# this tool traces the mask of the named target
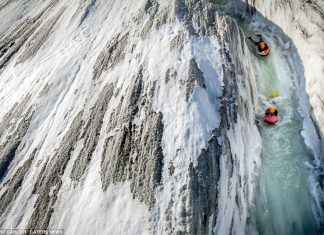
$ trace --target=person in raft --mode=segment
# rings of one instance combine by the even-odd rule
[[[258,48],[257,53],[262,56],[266,56],[270,53],[270,49],[268,45],[266,44],[262,38],[262,35],[257,35],[255,36],[259,36],[259,41],[254,41],[251,36],[249,37],[248,37],[254,44],[258,46]]]
[[[265,115],[264,116],[264,120],[267,124],[272,125],[274,125],[278,120],[278,113],[277,109],[273,106],[270,106],[266,111]]]

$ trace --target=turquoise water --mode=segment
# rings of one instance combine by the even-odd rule
[[[219,5],[225,5],[230,1],[228,0],[208,0],[214,4]]]
[[[265,40],[269,45],[271,49],[269,57],[262,57],[256,54],[256,46],[247,39],[246,42],[251,52],[252,64],[257,84],[258,102],[257,121],[262,140],[261,163],[261,167],[255,193],[254,206],[251,210],[246,233],[249,234],[272,235],[307,235],[320,234],[313,211],[314,201],[310,192],[310,185],[309,176],[312,174],[305,164],[315,158],[306,146],[301,135],[303,118],[299,110],[298,93],[295,85],[298,84],[298,76],[305,76],[302,74],[296,74],[295,69],[288,65],[294,63],[289,63],[295,52],[289,47],[280,45],[281,40],[280,35],[271,32],[271,28],[263,29],[256,29],[258,32],[253,32],[249,27],[244,19],[236,15],[232,15],[236,20],[239,26],[244,32],[246,37],[258,34],[262,34]],[[274,104],[278,109],[280,120],[275,126],[270,126],[264,123],[262,119],[264,113],[268,106]],[[276,98],[272,99],[268,96],[277,90],[280,95]],[[299,80],[305,80],[303,77]]]
[[[318,234],[315,219],[312,210],[312,199],[310,194],[308,177],[310,173],[307,168],[305,163],[312,158],[311,152],[307,148],[301,135],[303,118],[299,112],[298,96],[295,87],[296,81],[294,73],[288,65],[289,53],[279,46],[273,38],[268,37],[267,39],[271,47],[271,52],[269,57],[264,58],[253,55],[253,65],[255,69],[259,98],[258,105],[258,110],[259,129],[262,139],[262,151],[261,155],[262,161],[259,178],[259,183],[256,189],[255,206],[252,213],[255,228],[259,234],[294,235],[305,234],[309,235],[314,234]],[[278,110],[281,121],[274,126],[270,126],[262,122],[263,114],[269,104],[275,104]],[[279,89],[279,97],[269,100],[266,97],[275,89]],[[256,50],[250,42],[248,43],[252,53]]]

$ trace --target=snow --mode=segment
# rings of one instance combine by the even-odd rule
[[[169,210],[170,199],[174,202],[171,209],[172,218],[180,217],[189,204],[188,200],[182,200],[183,187],[187,185],[190,179],[188,170],[191,162],[196,166],[198,157],[212,135],[212,130],[219,127],[220,121],[219,109],[223,83],[222,62],[219,51],[221,47],[215,36],[207,37],[192,36],[185,39],[180,48],[169,50],[172,39],[187,28],[182,22],[176,21],[152,30],[146,37],[135,36],[143,25],[137,21],[142,7],[147,1],[111,1],[97,0],[86,19],[80,25],[76,17],[77,5],[73,2],[63,1],[45,19],[50,19],[62,7],[67,7],[47,39],[34,56],[23,63],[16,64],[20,51],[0,74],[0,121],[11,108],[22,100],[27,94],[31,94],[31,105],[35,110],[29,129],[9,170],[7,178],[12,177],[16,170],[29,156],[34,149],[39,149],[36,159],[12,205],[1,219],[1,226],[24,228],[27,224],[37,197],[30,198],[34,184],[43,167],[55,154],[75,117],[84,109],[83,119],[87,120],[102,88],[110,82],[120,89],[120,94],[113,97],[106,113],[98,142],[89,167],[79,183],[71,182],[70,173],[74,162],[84,143],[84,139],[78,140],[62,179],[63,185],[59,192],[49,227],[65,230],[66,234],[134,234],[163,233],[168,225],[163,223],[167,218],[165,211]],[[128,89],[141,64],[144,68],[143,75],[146,84],[157,81],[153,109],[157,112],[162,112],[164,126],[162,143],[164,158],[163,185],[156,189],[157,206],[150,210],[144,203],[133,197],[128,181],[110,185],[106,191],[101,191],[100,164],[105,138],[113,133],[106,133],[110,115]],[[254,107],[248,98],[250,94],[249,88],[239,87],[239,92],[251,113],[246,117],[238,117],[238,122],[228,132],[233,158],[233,175],[230,177],[226,157],[222,156],[220,161],[221,177],[218,188],[220,193],[218,200],[219,208],[216,227],[211,229],[220,234],[227,234],[232,229],[231,218],[234,217],[234,232],[240,234],[244,231],[248,210],[252,203],[255,177],[255,173],[260,164],[259,158],[261,142],[259,134],[254,122]],[[130,32],[131,44],[127,45],[127,53],[123,62],[104,72],[98,80],[93,80],[93,67],[98,56],[109,40],[128,31]],[[38,1],[17,1],[4,11],[0,11],[7,18],[0,27],[0,34],[17,24],[19,18],[25,19],[36,12]],[[195,59],[204,76],[206,89],[196,85],[189,102],[185,100],[185,84],[188,77],[188,66],[191,58]],[[177,78],[165,83],[164,78],[169,67],[177,71]],[[183,227],[180,222],[173,219],[176,230],[182,231]],[[175,167],[174,175],[170,176],[167,171],[170,163]],[[242,60],[245,69],[249,68],[249,60]],[[162,7],[168,8],[167,2],[159,1]],[[41,94],[46,87],[50,87],[48,94]],[[145,13],[143,17],[146,23],[150,18]],[[236,205],[236,194],[240,201],[240,205]],[[239,81],[245,78],[241,75],[237,75]],[[144,119],[143,115],[139,115],[137,121]],[[252,90],[254,75],[251,76]],[[134,44],[133,53],[129,50]],[[49,1],[43,1],[44,6]]]
[[[64,228],[66,234],[98,234],[102,231],[108,234],[149,234],[149,229],[147,221],[148,209],[145,205],[133,197],[128,183],[119,183],[108,188],[106,192],[102,192],[99,174],[97,174],[98,176],[92,179],[91,179],[89,175],[83,185],[73,189],[68,189],[61,193],[59,201],[60,206],[56,208],[50,226],[52,228]]]
[[[0,84],[1,88],[0,93],[1,119],[15,103],[20,101],[28,93],[32,95],[31,101],[37,108],[28,132],[28,137],[23,140],[23,147],[11,166],[8,176],[13,174],[22,161],[28,158],[33,149],[37,148],[39,152],[36,162],[41,165],[28,174],[24,186],[6,216],[6,222],[1,226],[10,228],[25,227],[32,212],[33,200],[28,200],[31,193],[31,188],[41,168],[57,149],[71,122],[83,107],[86,100],[90,99],[88,108],[93,105],[103,84],[93,84],[92,78],[92,67],[98,54],[106,43],[106,39],[115,36],[116,32],[120,31],[122,22],[133,15],[125,14],[131,7],[135,13],[142,3],[124,4],[127,8],[121,6],[119,2],[112,4],[112,2],[98,1],[95,14],[78,29],[76,23],[68,24],[75,11],[65,11],[61,20],[57,23],[49,37],[34,57],[24,63],[15,65],[15,61],[19,55],[15,56],[13,60],[1,74]],[[120,183],[109,188],[106,192],[102,192],[99,171],[100,155],[99,151],[95,161],[95,169],[89,169],[89,174],[83,184],[61,191],[55,212],[50,227],[57,228],[63,228],[67,234],[85,233],[92,234],[99,234],[101,230],[111,234],[145,234],[147,227],[148,208],[141,202],[133,198],[128,183]],[[6,17],[8,23],[3,22],[1,30],[5,30],[15,22],[20,16],[14,4],[0,14],[13,13],[10,19]],[[123,68],[116,68],[126,72],[126,75],[113,72],[106,82],[117,82],[118,78],[124,76],[134,72],[135,64],[129,71],[127,63]],[[49,93],[44,97],[39,94],[48,84],[51,88]],[[67,176],[69,169],[65,177],[63,188],[72,187]],[[35,9],[36,1],[29,1],[30,8]],[[64,4],[71,9],[75,9],[72,2]],[[28,17],[21,12],[21,17]],[[119,20],[116,15],[124,17]],[[21,206],[28,202],[28,206]]]

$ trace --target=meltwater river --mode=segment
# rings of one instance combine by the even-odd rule
[[[303,116],[300,110],[297,90],[296,85],[298,82],[297,76],[304,76],[298,73],[289,65],[290,53],[294,53],[289,42],[282,42],[279,36],[273,37],[271,31],[263,34],[271,49],[269,57],[263,57],[252,55],[252,61],[254,68],[257,83],[258,95],[258,111],[259,129],[262,139],[262,150],[261,154],[262,162],[261,168],[259,174],[259,181],[256,189],[255,204],[252,214],[256,231],[260,234],[293,235],[304,234],[318,234],[318,230],[312,208],[312,199],[310,191],[310,185],[309,176],[311,173],[307,166],[306,162],[313,158],[312,154],[305,145],[301,132],[303,128]],[[270,126],[262,122],[262,116],[266,109],[270,104],[274,104],[278,109],[280,120],[276,125]],[[279,97],[271,99],[271,93],[277,89]],[[247,42],[253,54],[257,48],[251,43]]]
[[[298,64],[299,57],[290,40],[286,38],[278,28],[261,16],[246,21],[232,11],[231,1],[225,0],[211,0],[221,9],[234,18],[246,36],[255,36],[256,33],[261,34],[272,50],[267,58],[256,55],[256,46],[246,38],[246,42],[251,52],[253,70],[256,78],[258,96],[257,121],[262,140],[261,163],[255,194],[254,205],[251,209],[246,234],[275,235],[306,235],[321,234],[314,213],[316,207],[311,192],[311,184],[310,177],[312,173],[308,163],[314,160],[312,153],[307,147],[301,133],[303,129],[303,114],[301,110],[298,90],[302,87],[297,84],[305,81],[302,64]],[[281,120],[274,126],[270,126],[262,122],[263,115],[269,105],[276,105]],[[278,91],[279,97],[271,98],[272,91]],[[253,38],[257,40],[258,36]]]

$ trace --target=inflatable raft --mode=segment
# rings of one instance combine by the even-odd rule
[[[273,125],[278,122],[279,119],[278,116],[265,115],[263,118],[263,119],[267,124],[272,125]]]
[[[262,56],[267,56],[270,52],[270,48],[269,48],[265,50],[260,52],[261,51],[257,50],[257,54],[261,55]]]

